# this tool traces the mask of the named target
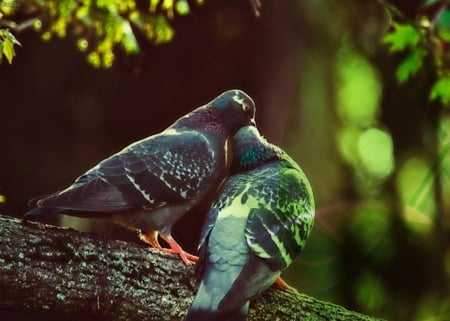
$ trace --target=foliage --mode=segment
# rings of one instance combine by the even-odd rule
[[[422,5],[420,10],[416,17],[412,20],[391,5],[384,1],[380,0],[393,13],[394,17],[392,25],[392,30],[387,33],[382,42],[389,46],[390,53],[401,52],[405,54],[396,71],[396,77],[399,83],[404,83],[423,69],[426,58],[430,58],[436,74],[436,79],[430,90],[429,100],[438,100],[444,105],[450,105],[450,11],[450,2],[445,0],[425,0]]]
[[[9,30],[5,29],[0,29],[0,64],[1,64],[3,60],[3,55],[7,60],[10,65],[15,55],[15,52],[14,45],[20,45],[20,43],[16,38]]]
[[[449,38],[445,34],[448,1],[429,1],[417,16],[410,18],[406,14],[416,13],[416,2],[411,3],[396,1],[402,11],[392,6],[393,1],[366,2],[352,0],[333,5],[332,15],[324,13],[331,8],[314,4],[320,13],[313,35],[325,35],[318,41],[312,41],[302,54],[310,59],[301,67],[302,80],[302,108],[308,110],[297,117],[307,136],[300,144],[293,138],[293,145],[301,145],[300,157],[311,158],[311,167],[319,170],[307,170],[315,187],[319,207],[312,243],[314,247],[309,263],[312,273],[299,282],[300,286],[309,278],[314,279],[309,286],[322,296],[324,291],[335,300],[348,300],[342,304],[366,313],[394,320],[447,320],[450,312],[447,287],[450,274],[449,226],[450,194],[450,109],[423,107],[428,98],[442,104],[450,103],[450,83]],[[386,61],[386,56],[373,47],[380,44],[380,38],[390,52],[390,61],[397,61],[395,75]],[[382,80],[393,77],[404,86],[393,86]],[[340,201],[348,202],[348,208],[334,201],[334,197],[341,192]],[[337,122],[322,120],[331,116],[336,111]],[[336,146],[327,145],[330,136],[335,138]],[[326,87],[331,75],[335,77],[331,85]],[[435,26],[427,26],[426,19],[431,24],[436,17]],[[337,146],[337,156],[329,150]],[[387,23],[392,23],[387,33]],[[341,169],[336,164],[346,164]],[[386,14],[386,7],[393,16]],[[344,24],[336,23],[341,18]]]
[[[140,47],[136,35],[142,35],[148,40],[156,44],[170,42],[175,34],[170,22],[176,15],[183,16],[190,13],[190,6],[187,0],[151,0],[147,2],[148,7],[143,8],[137,0],[83,0],[79,1],[67,0],[24,0],[20,1],[0,2],[0,14],[13,18],[24,14],[30,17],[31,25],[36,32],[40,33],[42,40],[47,41],[55,37],[64,38],[69,35],[75,39],[77,48],[86,54],[88,62],[95,67],[107,68],[112,66],[119,48],[127,54],[135,54],[140,52]],[[14,44],[19,44],[8,29],[0,29],[0,44],[3,44],[3,53],[10,64],[14,55]],[[8,21],[5,25],[17,27],[16,23]],[[195,0],[195,4],[202,4],[205,0]]]

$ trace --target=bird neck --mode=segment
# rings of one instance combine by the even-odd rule
[[[256,145],[249,148],[243,149],[234,156],[237,158],[234,164],[238,164],[235,170],[239,172],[240,171],[244,171],[251,170],[255,168],[271,162],[276,161],[281,159],[281,153],[279,149],[272,145],[267,143],[267,144]]]

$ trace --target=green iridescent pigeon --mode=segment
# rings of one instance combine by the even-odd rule
[[[134,143],[102,161],[75,180],[73,184],[61,191],[35,200],[34,204],[35,208],[26,214],[27,219],[43,214],[62,213],[77,216],[103,218],[111,218],[116,222],[140,232],[141,238],[155,248],[161,248],[158,241],[158,236],[165,240],[170,247],[166,252],[177,253],[185,263],[196,258],[184,252],[171,235],[171,227],[178,219],[194,206],[215,194],[226,175],[228,168],[226,152],[228,141],[243,126],[254,124],[255,108],[253,100],[241,90],[231,90],[225,92],[207,104],[196,109],[176,121],[164,131]]]
[[[314,217],[314,203],[312,191],[307,179],[298,164],[281,149],[267,142],[254,127],[247,126],[240,129],[235,136],[232,149],[233,157],[231,175],[222,186],[219,194],[208,214],[203,230],[199,246],[200,252],[196,273],[201,282],[185,321],[242,321],[246,319],[250,299],[258,295],[276,281],[282,270],[286,268],[301,251],[312,228]]]

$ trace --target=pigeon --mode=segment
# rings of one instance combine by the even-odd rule
[[[196,295],[184,321],[244,321],[248,313],[249,301],[273,284],[284,270],[302,250],[313,226],[314,216],[314,201],[311,187],[305,175],[299,166],[288,154],[278,147],[267,142],[259,133],[256,127],[247,126],[239,129],[232,142],[232,162],[229,176],[222,186],[207,215],[199,243],[199,259],[196,266],[196,275],[199,280],[199,285]]]
[[[98,218],[111,218],[114,222],[139,232],[140,238],[154,248],[160,249],[166,252],[178,254],[186,265],[198,258],[184,251],[171,235],[171,229],[174,223],[194,206],[214,196],[227,174],[229,163],[227,149],[229,139],[243,126],[255,126],[255,105],[251,97],[240,90],[230,90],[223,93],[205,105],[201,106],[177,120],[165,130],[129,145],[119,152],[105,159],[76,179],[74,183],[61,191],[30,201],[36,207],[24,215],[26,220],[40,215],[61,213],[74,216]],[[162,248],[158,241],[158,237],[164,240],[170,248]]]

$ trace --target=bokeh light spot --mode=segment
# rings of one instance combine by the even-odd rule
[[[424,159],[417,157],[412,157],[404,163],[399,172],[397,179],[397,187],[403,206],[403,217],[408,228],[415,232],[422,234],[427,234],[432,228],[433,220],[436,214],[432,196],[433,186],[433,174],[429,165]]]
[[[367,130],[361,134],[358,140],[358,152],[362,165],[366,171],[377,178],[383,179],[391,174],[394,168],[393,144],[391,136],[387,133],[379,129],[372,128]]]
[[[381,87],[379,77],[374,69],[367,60],[348,47],[344,47],[340,52],[338,58],[337,67],[338,81],[337,79],[338,91],[337,95],[338,107],[338,112],[343,120],[360,126],[367,126],[372,125],[377,115],[381,93]]]

